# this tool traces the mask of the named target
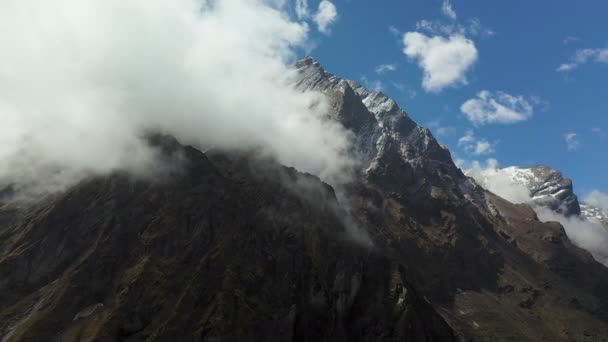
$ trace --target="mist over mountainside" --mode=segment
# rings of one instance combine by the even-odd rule
[[[352,132],[353,144],[350,152],[357,161],[351,181],[331,186],[314,177],[280,165],[276,159],[256,150],[212,148],[203,153],[168,136],[150,135],[146,141],[164,163],[177,164],[161,177],[140,178],[123,171],[91,177],[35,203],[5,201],[0,210],[0,294],[0,333],[6,341],[62,339],[67,340],[162,340],[180,338],[207,340],[349,340],[388,339],[426,341],[467,339],[482,340],[599,340],[608,335],[608,270],[586,252],[571,243],[563,227],[556,223],[542,223],[529,206],[513,204],[484,190],[455,166],[448,150],[439,144],[428,130],[417,125],[392,99],[326,72],[315,59],[306,58],[297,63],[292,79],[299,91],[317,91],[328,100],[327,117]]]
[[[558,221],[564,226],[569,237],[575,244],[590,251],[596,259],[604,264],[608,264],[608,224],[606,209],[583,202],[579,203],[577,195],[573,192],[573,184],[571,180],[563,177],[560,172],[547,166],[537,166],[528,168],[520,167],[512,167],[500,168],[494,163],[489,163],[486,169],[477,164],[465,172],[474,178],[487,189],[515,203],[526,203],[532,206],[542,221]],[[601,205],[600,201],[589,198],[597,205]]]

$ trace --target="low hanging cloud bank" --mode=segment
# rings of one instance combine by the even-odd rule
[[[33,0],[5,0],[0,3],[0,44],[3,48],[0,77],[0,186],[12,183],[22,186],[38,187],[43,191],[56,191],[88,175],[124,170],[143,175],[154,162],[154,154],[141,138],[146,132],[157,131],[174,135],[182,142],[200,147],[239,148],[257,147],[277,158],[280,162],[317,175],[328,181],[337,181],[344,170],[354,164],[346,152],[350,146],[349,134],[340,126],[325,119],[327,104],[319,93],[302,93],[289,86],[294,70],[287,65],[293,62],[295,48],[306,46],[308,35],[308,23],[292,21],[283,2],[271,0],[155,0],[137,1],[109,0],[59,0],[50,2]]]
[[[542,222],[556,221],[561,223],[571,241],[576,245],[589,251],[597,260],[608,267],[608,231],[602,223],[596,220],[587,220],[577,216],[566,217],[549,209],[535,205],[527,187],[513,180],[511,173],[506,169],[499,168],[497,159],[488,159],[485,163],[474,161],[469,164],[460,162],[460,168],[467,169],[466,174],[476,180],[481,186],[513,203],[526,203],[532,206]],[[598,192],[587,197],[597,204],[605,203],[608,208],[608,196]]]

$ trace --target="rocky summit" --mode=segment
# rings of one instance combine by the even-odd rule
[[[581,215],[581,210],[578,197],[574,194],[572,180],[564,177],[561,172],[543,165],[528,168],[518,167],[508,167],[501,170],[508,174],[514,183],[526,186],[529,190],[529,194],[535,204],[551,209],[566,216],[577,215]]]
[[[454,165],[449,150],[437,142],[428,129],[418,126],[394,100],[325,71],[319,62],[309,57],[297,62],[293,81],[298,89],[322,92],[331,104],[327,119],[337,121],[353,133],[353,155],[360,161],[349,183],[332,185],[249,150],[200,150],[159,133],[148,140],[169,161],[179,160],[180,166],[159,179],[139,179],[122,172],[91,177],[60,193],[54,193],[34,203],[13,202],[9,193],[2,197],[0,212],[0,340],[7,341],[488,341],[608,341],[608,269],[571,242],[560,223],[540,221],[529,205],[511,203],[481,187]],[[549,170],[539,168],[522,174],[534,175],[533,197],[561,199],[566,213],[575,214],[581,211],[571,183]]]

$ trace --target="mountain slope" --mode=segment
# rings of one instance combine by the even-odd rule
[[[56,194],[32,206],[21,207],[7,201],[0,210],[0,336],[9,341],[32,340],[296,340],[513,341],[603,341],[608,335],[608,270],[593,259],[589,253],[573,245],[559,223],[542,223],[528,205],[515,205],[483,189],[454,165],[448,150],[437,142],[429,130],[416,124],[392,99],[326,72],[316,60],[308,57],[297,63],[296,87],[325,93],[331,106],[327,119],[336,120],[353,132],[353,153],[359,160],[353,181],[331,187],[315,178],[256,155],[255,151],[199,151],[166,137],[151,138],[173,164],[178,159],[186,163],[159,179],[135,179],[122,173],[89,179],[63,193]]]
[[[183,148],[168,139],[173,153],[184,153],[189,164],[169,181],[136,181],[119,174],[90,180],[25,212],[12,224],[2,226],[3,243],[0,256],[0,335],[7,341],[34,340],[145,340],[149,341],[184,340],[224,341],[271,340],[360,340],[391,338],[416,341],[454,340],[452,330],[409,285],[403,267],[372,251],[349,240],[331,188],[314,177],[266,161],[262,162],[240,155],[215,154],[212,160],[192,147]],[[7,206],[0,213],[7,214]]]
[[[311,57],[297,63],[300,74],[298,86],[303,89],[317,90],[326,94],[333,105],[334,117],[355,133],[358,153],[366,157],[360,170],[361,176],[358,186],[348,189],[355,215],[370,231],[376,245],[407,267],[417,288],[425,294],[456,330],[481,340],[584,340],[587,335],[606,336],[606,322],[592,316],[606,313],[608,274],[605,268],[594,260],[587,252],[573,245],[558,224],[540,222],[531,209],[511,204],[487,192],[466,176],[455,166],[448,151],[437,142],[428,130],[419,126],[392,100],[380,93],[369,92],[355,82],[341,79],[327,72]]]

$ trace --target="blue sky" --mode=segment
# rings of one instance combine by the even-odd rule
[[[546,164],[560,170],[575,182],[575,190],[580,196],[595,190],[608,192],[608,37],[608,1],[539,1],[423,0],[384,0],[380,1],[334,0],[338,17],[325,32],[313,32],[314,48],[310,53],[320,61],[326,69],[341,77],[358,80],[372,88],[377,87],[396,100],[419,124],[429,127],[440,141],[449,146],[455,159],[484,161],[490,158],[497,159],[501,166]],[[433,64],[433,50],[428,46],[445,47],[456,56],[446,70],[441,62]],[[435,80],[423,85],[425,73],[420,63],[430,64],[427,71]],[[404,54],[404,35],[409,35],[409,55]],[[319,7],[319,1],[309,0],[308,6],[311,12]],[[473,100],[466,115],[460,107],[469,100]],[[452,67],[456,69],[458,77],[444,76]],[[493,100],[502,105],[499,110],[491,105]],[[379,65],[387,65],[381,73],[377,73]]]

